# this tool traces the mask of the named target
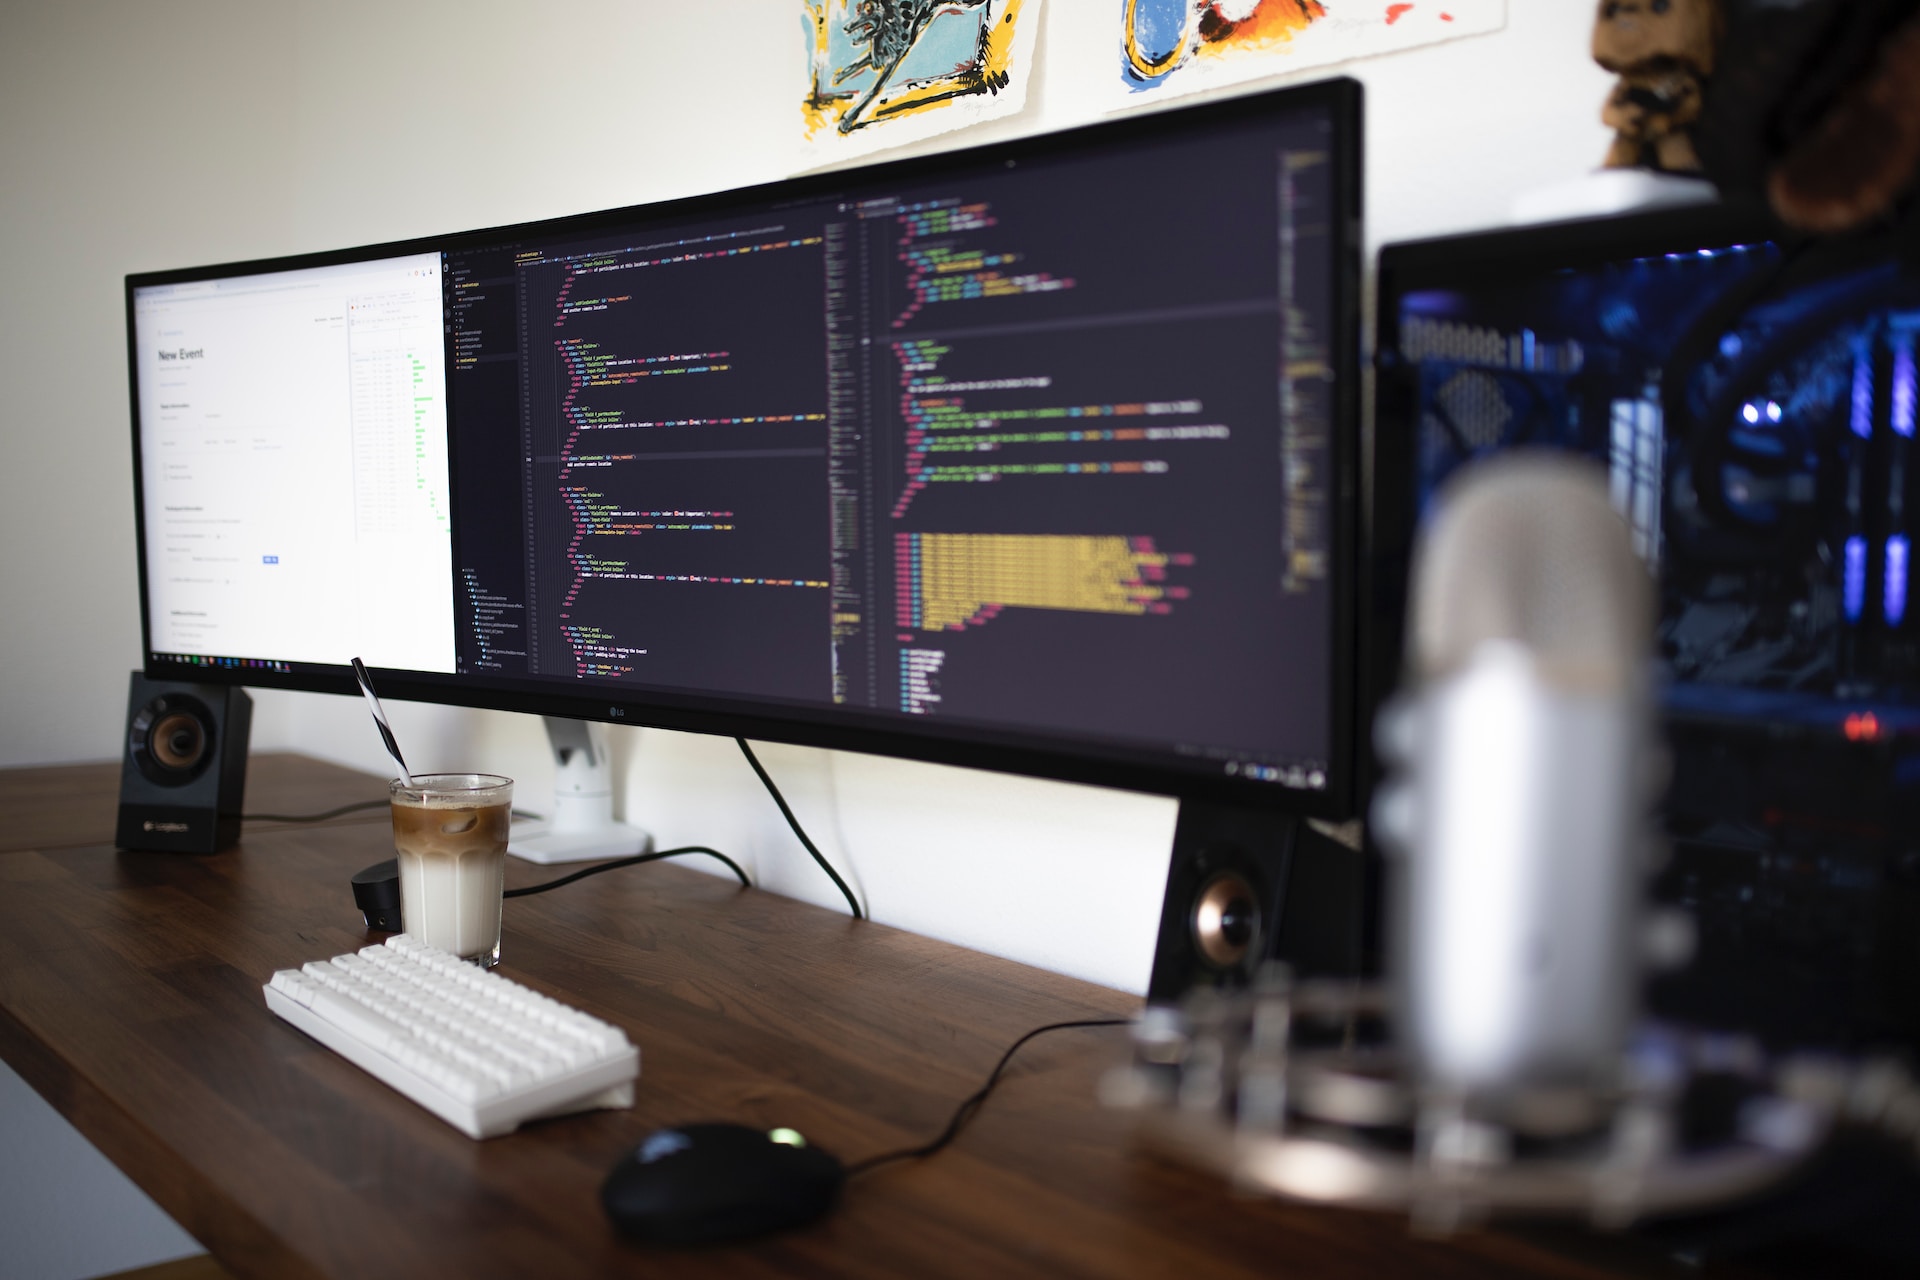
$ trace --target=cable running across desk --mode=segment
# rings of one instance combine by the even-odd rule
[[[356,812],[390,807],[390,800],[384,799],[352,803],[317,813],[300,815],[262,814],[244,814],[242,822],[318,823]]]
[[[731,869],[744,887],[753,887],[752,882],[742,868],[725,854],[706,846],[685,846],[674,849],[643,854],[604,863],[540,884],[506,891],[502,896],[510,898],[540,893],[566,885],[598,873],[681,855],[699,853],[717,858]],[[797,838],[843,894],[855,919],[866,919],[865,914],[843,879],[826,860],[801,826],[777,786],[757,758],[744,738],[736,738],[736,742],[756,774],[771,796]]]
[[[564,886],[598,873],[686,854],[706,854],[723,862],[736,876],[744,887],[753,887],[751,880],[742,868],[728,856],[710,847],[695,845],[643,854],[602,863],[544,883],[505,891],[503,896],[508,898],[532,895]],[[855,919],[866,919],[865,913],[844,880],[823,856],[799,823],[781,793],[744,738],[735,738],[736,742],[754,771],[773,799],[789,826],[803,846],[843,894]],[[391,801],[384,799],[354,803],[309,815],[252,814],[244,816],[243,822],[318,823],[356,812],[388,807]],[[533,816],[514,810],[514,817]]]
[[[930,1156],[949,1145],[977,1113],[999,1081],[1015,1054],[1029,1041],[1045,1033],[1066,1029],[1129,1025],[1130,1019],[1093,1019],[1058,1022],[1041,1026],[1026,1032],[1007,1049],[981,1088],[960,1103],[944,1131],[932,1141],[919,1146],[876,1155],[847,1166],[845,1175],[850,1178],[887,1163]]]
[[[309,824],[323,822],[357,812],[390,808],[391,802],[388,798],[347,804],[313,814],[288,815],[278,814],[243,814],[242,822],[270,822],[290,824]],[[515,818],[532,818],[537,816],[526,811],[516,809],[511,812]]]
[[[532,895],[561,887],[599,873],[671,857],[693,854],[706,854],[723,862],[738,878],[743,887],[753,887],[752,882],[742,868],[725,854],[707,846],[684,846],[668,850],[651,852],[595,865],[543,883],[504,891],[503,897],[510,898]]]

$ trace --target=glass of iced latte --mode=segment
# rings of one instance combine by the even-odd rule
[[[392,826],[399,870],[403,924],[408,935],[489,968],[498,962],[505,860],[509,837],[512,779],[488,774],[414,775],[411,786],[397,778],[390,783]]]

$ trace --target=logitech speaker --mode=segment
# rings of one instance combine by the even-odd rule
[[[249,696],[240,688],[153,681],[136,671],[131,676],[120,798],[115,840],[120,849],[208,853],[233,845],[239,839],[252,705]]]
[[[1283,961],[1303,976],[1355,977],[1370,964],[1369,856],[1286,814],[1182,801],[1147,996],[1152,1003],[1177,1001],[1195,988],[1246,986],[1266,961]]]

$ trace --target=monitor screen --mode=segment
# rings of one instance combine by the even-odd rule
[[[1691,916],[1698,942],[1690,965],[1652,981],[1648,998],[1657,1017],[1753,1032],[1792,1045],[1914,1042],[1920,904],[1912,834],[1920,824],[1920,622],[1909,586],[1920,472],[1914,452],[1920,288],[1890,236],[1807,243],[1737,209],[1706,208],[1388,247],[1381,255],[1373,531],[1380,663],[1375,688],[1389,687],[1397,647],[1391,636],[1415,528],[1449,476],[1475,458],[1520,447],[1573,451],[1599,467],[1657,582],[1656,658],[1672,776],[1661,805],[1666,847],[1653,893]]]
[[[810,742],[1174,792],[1236,796],[1332,815],[1350,806],[1358,91],[1340,82],[957,153],[664,204],[309,258],[137,276],[128,280],[148,673],[346,691],[345,662],[359,653],[391,695]]]
[[[1920,297],[1893,254],[1865,243],[1805,252],[1752,216],[1717,209],[1395,247],[1382,256],[1380,455],[1406,471],[1394,508],[1417,522],[1449,476],[1472,459],[1515,448],[1548,448],[1584,454],[1605,468],[1613,499],[1660,585],[1658,648],[1670,718],[1762,727],[1798,726],[1841,741],[1920,731],[1920,636],[1908,606],[1915,408],[1915,339]]]
[[[417,252],[391,257],[137,287],[132,306],[149,652],[195,659],[270,661],[277,668],[335,665],[351,649],[379,666],[436,673],[455,672],[455,598],[440,254]]]

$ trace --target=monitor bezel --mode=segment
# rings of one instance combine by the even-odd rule
[[[1024,163],[1094,145],[1103,147],[1177,135],[1256,114],[1324,110],[1333,122],[1330,155],[1335,207],[1329,228],[1335,261],[1332,348],[1334,379],[1332,439],[1336,485],[1331,498],[1331,727],[1326,788],[1317,791],[1180,770],[1164,752],[1160,762],[1103,755],[1097,742],[1000,733],[949,722],[925,728],[876,713],[810,707],[782,708],[750,699],[609,687],[578,693],[532,680],[524,689],[511,680],[373,668],[375,680],[385,698],[646,726],[850,751],[1290,812],[1306,817],[1340,820],[1355,812],[1359,652],[1356,576],[1359,568],[1361,466],[1362,90],[1358,82],[1342,78],[1200,104],[1137,114],[1061,131],[621,208],[350,248],[127,275],[125,298],[143,670],[151,679],[342,694],[357,692],[349,667],[279,671],[171,660],[153,651],[150,621],[135,309],[136,290],[234,276],[303,269],[429,252],[443,254],[506,240],[593,234],[634,220],[696,218],[756,204],[766,206],[828,198],[851,183],[908,183],[941,176],[955,165]]]

